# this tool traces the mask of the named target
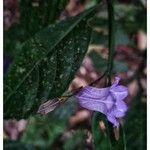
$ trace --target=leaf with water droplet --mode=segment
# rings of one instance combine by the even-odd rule
[[[80,65],[85,54],[89,44],[91,32],[91,28],[87,24],[88,19],[95,14],[96,7],[87,10],[79,15],[57,23],[39,32],[34,36],[23,44],[20,54],[16,58],[10,68],[5,78],[4,95],[4,118],[26,118],[36,113],[38,108],[42,102],[46,101],[46,100],[61,96],[66,89],[73,78],[76,72]],[[23,73],[17,70],[18,67],[23,69]]]

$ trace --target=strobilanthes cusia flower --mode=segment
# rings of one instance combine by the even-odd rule
[[[110,121],[114,126],[115,127],[119,127],[119,121],[118,119],[124,116],[126,111],[127,111],[127,106],[124,100],[127,96],[128,95],[128,91],[126,87],[121,85],[118,85],[120,78],[119,77],[115,77],[115,81],[114,82],[110,87],[102,88],[98,88],[90,86],[87,86],[81,89],[75,96],[81,106],[87,109],[100,112],[106,115],[109,122]]]

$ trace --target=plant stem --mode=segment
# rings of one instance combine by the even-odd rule
[[[108,71],[108,85],[112,84],[111,83],[111,77],[113,66],[114,54],[115,44],[115,40],[114,31],[115,33],[114,28],[114,0],[107,0],[108,15],[108,19],[109,25],[108,24],[109,32],[109,42],[108,47],[109,51],[108,58],[108,67],[107,65]]]

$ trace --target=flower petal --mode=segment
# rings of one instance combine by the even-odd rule
[[[80,95],[91,98],[96,98],[100,99],[107,96],[109,93],[109,88],[100,88],[102,89],[90,86],[88,86],[84,87],[83,89],[81,89],[79,93],[76,94],[78,95],[82,96]]]
[[[120,80],[120,78],[119,77],[115,77],[115,80],[111,87],[112,87],[112,88],[117,86]]]
[[[78,101],[81,106],[90,110],[98,111],[102,113],[106,114],[107,112],[108,107],[112,106],[113,104],[112,100],[108,97],[109,92],[109,88],[103,88],[101,89],[89,86],[87,86],[82,89],[76,94],[76,97]],[[106,104],[107,102],[107,106]]]
[[[75,95],[80,105],[85,108],[90,110],[97,111],[98,111],[106,115],[109,122],[110,121],[116,127],[120,126],[119,125],[119,121],[117,119],[124,116],[126,111],[127,111],[127,106],[123,100],[128,94],[128,91],[126,87],[124,86],[118,85],[120,78],[116,76],[115,81],[112,86],[106,88],[102,88],[100,89],[95,87],[89,86],[87,86],[83,88]]]
[[[108,110],[112,108],[115,103],[115,102],[112,96],[109,94],[103,101],[105,104]]]
[[[118,121],[113,115],[109,114],[107,116],[108,121],[110,121],[115,127],[119,127],[119,122]]]
[[[122,111],[118,110],[116,106],[114,106],[111,111],[110,114],[116,118],[119,118],[124,116],[125,115],[125,111]]]
[[[107,112],[107,108],[106,105],[98,100],[89,98],[87,97],[82,97],[76,96],[77,99],[80,105],[81,106],[87,109],[94,111],[98,111],[104,114],[108,113]]]
[[[126,112],[128,108],[125,102],[121,100],[119,100],[116,102],[116,106],[117,110],[121,111],[122,112]]]
[[[120,86],[112,87],[111,86],[110,91],[111,93],[114,98],[114,99],[118,100],[122,100],[127,97],[128,93],[128,91],[126,87],[124,86],[118,85]]]
[[[114,110],[114,115],[116,118],[120,118],[125,116],[125,112],[120,111],[118,110]]]

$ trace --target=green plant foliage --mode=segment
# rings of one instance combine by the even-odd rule
[[[76,108],[76,101],[72,98],[58,108],[53,111],[46,116],[42,116],[32,117],[30,118],[27,126],[26,131],[21,139],[22,142],[25,143],[31,143],[35,145],[36,147],[40,148],[47,149],[52,146],[53,142],[63,133],[66,128],[66,124],[68,119],[74,112]]]
[[[102,132],[99,127],[99,122],[102,121],[103,121],[104,124],[107,125],[106,117],[103,115],[97,112],[95,112],[92,119],[92,130],[94,141],[95,146],[95,150],[100,150],[98,149],[106,150],[104,149],[109,150],[111,149],[110,136],[105,132]],[[108,130],[108,129],[106,126],[106,130]],[[107,132],[109,133],[108,131]]]
[[[20,21],[21,21],[21,25],[26,32],[27,32],[27,36],[29,36],[29,37],[36,33],[38,31],[42,29],[46,26],[53,23],[59,16],[60,12],[65,6],[67,2],[65,1],[67,0],[42,0],[38,1],[26,0],[21,0],[20,3],[20,12],[21,16]]]
[[[101,44],[107,46],[108,46],[108,35],[109,34],[103,32],[105,31],[105,32],[109,29],[107,29],[108,24],[107,19],[96,17],[92,19],[89,23],[92,28],[96,28],[99,29],[99,32],[95,31],[93,31],[92,35],[91,44],[99,44],[97,45]],[[115,45],[123,44],[130,45],[132,44],[132,42],[129,38],[129,37],[125,31],[122,27],[122,24],[118,22],[115,25]]]
[[[125,139],[124,131],[123,126],[120,126],[119,137],[119,139],[115,139],[115,137],[113,133],[113,129],[112,125],[108,122],[106,118],[103,114],[96,112],[95,112],[93,117],[92,119],[93,127],[92,125],[92,130],[94,138],[95,150],[126,150]],[[100,127],[99,122],[101,121],[103,122],[105,126],[105,130],[100,129]]]
[[[75,150],[79,149],[83,150],[86,149],[86,145],[85,140],[86,140],[86,136],[83,130],[78,130],[76,131],[74,132],[76,133],[72,133],[74,134],[70,137],[69,138],[64,144],[63,149],[66,150]]]
[[[145,8],[141,5],[138,6],[132,5],[116,4],[115,7],[115,14],[118,21],[121,22],[122,27],[129,33],[127,34],[131,34],[137,32],[137,30],[141,29],[145,31],[146,31],[146,8]]]
[[[10,68],[5,78],[4,97],[4,108],[5,112],[4,117],[7,118],[27,118],[32,114],[36,113],[37,109],[41,103],[49,98],[57,97],[62,95],[67,88],[69,84],[81,63],[89,44],[91,32],[91,28],[86,24],[87,20],[95,13],[95,8],[92,8],[77,16],[50,26],[47,28],[39,32],[29,40],[23,44],[20,54],[16,58]]]
[[[101,71],[106,71],[107,67],[107,60],[103,58],[95,52],[94,51],[89,54],[89,55],[92,60],[94,63],[95,68]],[[113,70],[114,73],[121,72],[126,72],[128,70],[128,66],[126,62],[116,61],[114,61],[114,65]]]
[[[127,34],[123,29],[121,26],[121,24],[116,25],[117,29],[116,27],[115,38],[115,45],[118,45],[123,44],[128,45],[132,43]]]
[[[65,7],[68,2],[68,0],[42,0],[38,1],[28,0],[20,0],[19,3],[20,16],[19,23],[17,23],[12,26],[7,30],[4,33],[4,46],[5,54],[10,56],[13,57],[17,54],[20,49],[20,44],[22,43],[39,31],[50,24],[54,23],[56,20],[57,19],[58,19],[61,12]]]
[[[4,140],[4,150],[36,150],[36,147],[31,144],[25,144],[18,141],[16,141]]]
[[[135,98],[133,100],[130,107],[126,117],[125,126],[126,138],[127,146],[127,150],[134,150],[132,149],[141,150],[146,150],[146,123],[147,125],[146,120],[147,116],[146,115],[146,103],[144,102],[142,102],[142,93],[140,90],[139,92]]]
[[[5,55],[10,56],[8,57],[14,58],[17,54],[21,48],[21,44],[27,39],[26,34],[26,32],[20,25],[16,24],[14,25],[12,25],[9,29],[8,31],[4,31],[4,51]]]
[[[97,45],[101,45],[108,46],[108,35],[104,35],[104,34],[100,32],[101,33],[94,31],[93,30],[91,40],[91,44]]]

